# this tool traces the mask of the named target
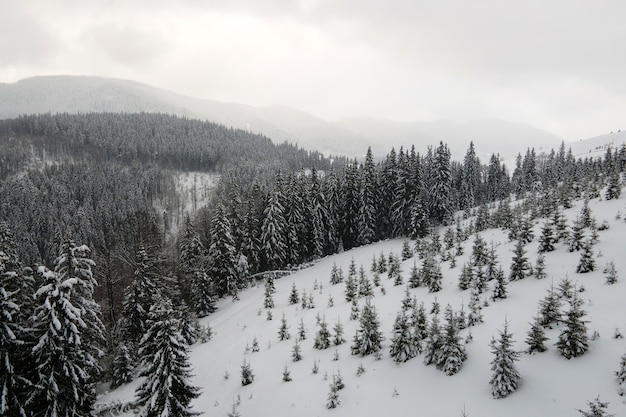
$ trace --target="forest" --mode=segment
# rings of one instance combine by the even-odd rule
[[[211,330],[197,327],[197,319],[213,313],[217,298],[233,298],[256,281],[345,250],[393,237],[425,238],[434,227],[459,225],[458,211],[466,217],[475,214],[474,231],[495,227],[509,228],[516,239],[523,234],[527,218],[555,212],[555,207],[570,207],[574,199],[597,197],[606,186],[605,199],[618,198],[626,160],[626,147],[608,149],[603,159],[575,159],[565,147],[537,156],[533,148],[518,156],[512,174],[497,154],[481,163],[471,142],[463,161],[452,161],[446,143],[429,146],[422,155],[414,149],[392,149],[382,161],[375,161],[368,149],[362,161],[325,156],[286,144],[275,145],[267,138],[209,123],[159,114],[110,114],[24,116],[0,122],[0,273],[4,281],[0,291],[0,313],[5,319],[1,340],[3,397],[0,410],[8,415],[62,415],[85,414],[94,406],[96,382],[111,381],[114,386],[128,381],[138,363],[159,350],[145,341],[144,335],[157,331],[156,321],[176,320],[181,329],[181,343],[191,343]],[[173,176],[174,172],[216,172],[221,178],[209,205],[176,221],[182,225],[176,239],[166,239],[164,229],[173,219],[155,208],[156,200],[178,198]],[[194,394],[192,387],[181,387],[190,402]],[[511,200],[525,201],[512,210]]]

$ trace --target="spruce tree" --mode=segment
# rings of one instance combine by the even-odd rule
[[[281,325],[278,332],[278,337],[280,341],[282,341],[290,338],[290,334],[288,330],[288,327],[286,319],[284,312],[281,319]]]
[[[590,240],[587,240],[584,244],[580,259],[576,269],[576,273],[586,273],[595,270],[595,261],[592,248],[592,244]]]
[[[403,283],[402,272],[399,258],[398,258],[392,253],[390,253],[389,258],[388,278],[394,280],[394,286],[398,286]]]
[[[403,242],[401,254],[402,258],[402,262],[409,259],[414,256],[413,255],[413,251],[408,240],[404,240]]]
[[[601,402],[598,395],[593,401],[587,401],[589,409],[587,411],[578,409],[579,413],[584,417],[613,417],[616,415],[608,414],[605,410],[608,406],[609,402]]]
[[[467,322],[467,326],[474,326],[483,322],[482,309],[482,303],[480,299],[480,294],[477,288],[474,286],[471,291],[470,301],[468,305],[470,309]]]
[[[301,348],[298,339],[296,338],[292,351],[291,357],[294,362],[300,361],[302,358]]]
[[[368,298],[362,310],[359,322],[359,327],[353,340],[353,344],[351,347],[351,351],[353,355],[358,355],[365,356],[380,351],[384,337],[379,329],[380,324],[375,307],[371,302]]]
[[[237,257],[234,238],[231,225],[224,208],[223,204],[218,204],[211,221],[210,228],[211,243],[208,250],[209,268],[209,273],[215,280],[215,290],[218,296],[231,295],[235,296],[240,288],[244,288],[237,271]]]
[[[292,287],[290,293],[289,300],[288,300],[290,305],[294,305],[299,303],[300,300],[299,297],[298,291],[294,282],[293,284],[292,282]]]
[[[443,343],[443,337],[441,333],[441,329],[438,316],[437,314],[433,314],[428,330],[428,335],[426,339],[424,353],[424,364],[429,365],[436,363],[438,357],[440,353],[441,347]]]
[[[507,298],[507,286],[508,282],[501,268],[499,268],[496,274],[495,278],[495,282],[492,294],[492,300],[494,301],[499,299],[503,299]]]
[[[526,256],[526,251],[524,248],[524,244],[522,240],[518,240],[515,248],[511,266],[510,270],[509,279],[511,281],[521,280],[527,276],[530,269],[530,265]]]
[[[274,190],[270,195],[269,201],[263,214],[263,219],[261,229],[261,238],[260,240],[261,250],[265,258],[264,262],[267,269],[275,270],[285,266],[287,246],[286,240],[287,224],[284,215],[283,195],[281,183],[280,181],[276,183]]]
[[[135,376],[134,371],[134,362],[128,349],[127,345],[122,342],[120,342],[116,350],[116,354],[113,363],[111,386],[112,390],[124,384],[131,382]]]
[[[582,307],[583,301],[579,299],[575,291],[573,296],[569,301],[570,308],[566,314],[564,321],[565,326],[559,335],[559,339],[556,345],[561,355],[568,359],[582,355],[589,349],[586,324],[583,318],[586,314]]]
[[[181,282],[182,292],[197,316],[201,318],[206,316],[215,310],[215,290],[213,282],[205,271],[206,265],[207,251],[202,243],[198,234],[192,226],[190,218],[186,216],[183,232],[179,244],[180,259],[179,270],[179,281]]]
[[[251,368],[250,363],[244,360],[244,362],[242,366],[241,367],[241,383],[243,386],[250,385],[254,380],[255,376]]]
[[[334,285],[341,283],[343,280],[343,274],[340,267],[339,267],[334,263],[331,270],[330,282],[333,286]]]
[[[528,346],[527,352],[530,354],[537,352],[543,352],[547,350],[545,343],[548,339],[545,334],[545,332],[539,317],[535,317],[528,333],[525,341]]]
[[[145,417],[170,415],[183,416],[192,416],[198,414],[190,411],[190,402],[200,395],[199,388],[190,385],[191,374],[186,345],[180,332],[180,321],[174,313],[172,304],[168,299],[164,298],[155,303],[151,308],[148,318],[148,329],[141,341],[139,353],[144,371],[140,374],[146,378],[136,391],[137,404],[143,407],[140,416]]]
[[[346,342],[344,335],[343,325],[342,325],[340,320],[338,318],[337,321],[334,326],[333,329],[334,332],[333,343],[337,346]]]
[[[404,311],[397,314],[393,328],[393,334],[390,347],[390,356],[395,363],[400,363],[405,362],[412,358],[417,354],[414,345],[414,340],[408,318]]]
[[[623,354],[620,359],[620,362],[618,370],[615,373],[617,381],[619,387],[618,390],[618,395],[623,396],[626,392],[626,354]]]
[[[303,319],[301,319],[300,322],[298,329],[298,336],[297,340],[302,341],[306,339],[306,329],[304,325]]]
[[[325,320],[320,322],[320,327],[316,334],[316,336],[313,347],[316,349],[322,350],[326,349],[330,347],[331,341],[331,335],[327,327],[327,324]]]
[[[421,279],[420,272],[415,261],[414,261],[413,265],[411,269],[409,278],[408,283],[410,288],[416,288],[420,286],[421,284]]]
[[[490,382],[493,397],[497,399],[506,397],[517,389],[521,378],[519,372],[514,363],[519,360],[519,353],[512,349],[513,342],[512,335],[508,331],[508,324],[505,320],[504,330],[499,332],[500,336],[498,340],[492,339],[491,343],[491,347],[494,357],[491,363],[492,376]]]
[[[544,299],[540,300],[538,318],[541,326],[552,328],[552,324],[559,324],[561,320],[561,314],[560,309],[561,305],[561,301],[552,284]]]
[[[357,297],[358,293],[358,282],[356,281],[356,277],[351,274],[349,274],[345,282],[345,300],[351,302]]]
[[[428,336],[428,322],[424,304],[421,302],[418,308],[416,299],[413,304],[413,308],[410,321],[412,330],[413,339],[413,343],[416,353],[421,353],[423,350],[423,344]]]
[[[603,271],[606,275],[606,283],[610,285],[617,283],[618,277],[617,271],[615,265],[615,264],[612,259],[606,266]]]
[[[538,279],[543,279],[547,277],[547,275],[545,271],[545,257],[541,252],[537,257],[536,263],[534,269],[534,276]]]
[[[579,251],[579,250],[583,249],[584,245],[584,237],[585,237],[583,220],[577,218],[572,227],[571,232],[569,236],[568,247],[569,252]]]
[[[460,341],[459,332],[456,319],[453,311],[450,305],[448,305],[445,312],[446,320],[446,325],[442,337],[442,341],[436,360],[436,366],[448,375],[455,375],[461,368],[463,363],[467,357],[465,350]]]
[[[555,250],[555,245],[554,247],[555,241],[554,234],[552,226],[549,222],[545,222],[542,228],[541,235],[539,241],[539,253],[550,252]]]
[[[367,277],[365,273],[365,270],[362,265],[359,271],[358,297],[370,297],[374,295],[374,293],[372,285]]]
[[[461,269],[461,271],[458,282],[458,288],[463,291],[468,289],[473,280],[473,266],[469,263],[465,263]]]
[[[359,316],[360,312],[360,310],[357,303],[357,299],[355,298],[353,298],[351,303],[351,307],[350,320],[357,320]]]

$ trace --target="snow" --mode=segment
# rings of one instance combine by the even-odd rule
[[[394,286],[384,273],[380,278],[386,294],[377,286],[373,300],[384,336],[382,358],[354,356],[349,353],[358,320],[349,320],[351,304],[344,299],[345,282],[335,285],[329,284],[333,264],[348,272],[351,260],[363,265],[371,281],[370,267],[373,256],[401,254],[403,239],[388,240],[324,258],[312,266],[275,281],[273,320],[268,321],[263,307],[264,292],[263,285],[241,292],[239,301],[220,300],[217,312],[201,321],[211,326],[214,333],[212,340],[191,346],[192,383],[201,389],[202,395],[191,404],[208,416],[227,416],[236,401],[241,416],[373,416],[394,415],[459,416],[464,408],[469,416],[503,416],[512,417],[577,415],[577,409],[587,409],[587,402],[596,398],[609,403],[608,413],[626,416],[626,397],[619,397],[615,373],[626,350],[626,339],[613,339],[615,328],[626,331],[626,261],[624,246],[626,223],[623,218],[615,219],[619,211],[624,217],[625,199],[602,201],[594,199],[588,204],[599,225],[606,220],[611,228],[599,232],[599,241],[594,247],[596,270],[585,274],[575,273],[581,252],[568,252],[565,243],[557,243],[556,250],[545,254],[547,279],[539,280],[532,276],[508,284],[508,297],[483,308],[484,323],[460,331],[462,341],[471,332],[473,339],[467,346],[467,359],[458,373],[452,376],[423,363],[423,353],[403,364],[395,364],[389,355],[393,325],[406,291],[406,285]],[[555,348],[561,328],[546,329],[548,351],[531,355],[523,353],[516,364],[521,376],[519,388],[505,399],[492,399],[490,384],[492,355],[489,343],[508,323],[515,351],[523,351],[528,347],[524,342],[538,309],[538,301],[544,298],[551,284],[557,285],[567,275],[578,288],[585,286],[580,295],[586,315],[590,350],[580,357],[567,360]],[[471,290],[461,291],[457,285],[462,266],[469,259],[474,238],[470,237],[464,244],[464,255],[458,258],[455,268],[449,269],[449,262],[442,262],[443,290],[433,294],[423,287],[408,290],[429,309],[436,298],[443,312],[449,303],[457,311],[464,303],[466,313]],[[337,347],[339,359],[334,362],[335,346],[325,350],[314,350],[317,314],[330,325],[340,319],[347,342]],[[500,263],[507,277],[515,245],[502,230],[490,229],[481,233],[488,246],[494,245]],[[134,391],[140,383],[140,379],[99,397],[99,404],[123,403],[134,400]],[[303,290],[316,296],[316,308],[302,310],[300,304],[290,305],[288,301],[293,282],[301,295]],[[330,411],[326,406],[334,374],[340,372],[346,387],[338,392],[340,405]],[[293,363],[291,355],[301,318],[307,329],[307,339],[299,342],[303,360]],[[526,248],[529,261],[534,265],[537,256],[538,238],[544,218],[534,221],[535,238]],[[256,380],[245,387],[241,385],[240,370],[244,360],[250,363]],[[618,283],[606,285],[603,268],[612,259],[618,271]],[[292,338],[278,341],[282,313],[286,316]],[[402,274],[406,284],[415,258],[402,261]],[[582,206],[580,201],[564,212],[571,224]],[[259,340],[260,352],[244,353],[255,337]],[[281,378],[286,364],[294,381],[286,382]],[[319,360],[319,373],[312,374],[314,360]],[[355,375],[361,363],[366,371],[360,376]],[[326,305],[330,295],[335,300],[332,308]],[[600,336],[597,340],[590,340],[596,330]],[[493,282],[485,293],[490,295]],[[313,290],[316,280],[320,288]],[[561,311],[568,311],[566,302]]]

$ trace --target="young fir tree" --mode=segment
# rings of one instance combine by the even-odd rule
[[[380,325],[375,307],[368,298],[362,310],[359,322],[359,327],[355,335],[351,349],[352,354],[364,356],[380,351],[384,337],[379,329]]]
[[[413,338],[413,344],[415,348],[416,353],[422,353],[423,349],[423,344],[428,336],[428,322],[425,308],[422,302],[418,307],[416,299],[413,304],[413,308],[410,321]]]
[[[273,284],[273,283],[269,278],[265,280],[264,293],[264,308],[268,309],[272,309],[275,306],[273,298],[273,292],[274,292],[272,288]]]
[[[198,317],[202,318],[215,311],[215,300],[216,294],[213,282],[205,272],[207,252],[201,241],[199,234],[195,231],[188,215],[185,220],[184,229],[179,244],[180,259],[179,270],[179,280],[181,284],[183,294]]]
[[[576,273],[585,273],[590,272],[595,270],[595,261],[592,246],[591,240],[587,240],[584,244],[580,259],[576,269]]]
[[[539,317],[535,317],[528,333],[525,341],[528,346],[527,352],[530,354],[537,352],[543,352],[547,350],[545,343],[549,339],[546,337],[544,329],[542,325]]]
[[[292,353],[291,356],[293,361],[296,362],[302,360],[302,356],[301,349],[298,339],[296,337],[294,345],[292,349]]]
[[[331,335],[327,327],[327,323],[324,320],[320,322],[320,327],[316,334],[313,348],[321,350],[326,349],[330,346],[331,342]]]
[[[606,275],[606,283],[610,285],[617,283],[618,277],[617,271],[615,265],[615,264],[612,259],[606,266],[603,271]]]
[[[278,332],[278,337],[280,341],[286,340],[290,338],[290,334],[288,330],[288,327],[286,318],[284,312],[281,319],[281,325]]]
[[[503,299],[507,298],[507,289],[508,283],[503,271],[500,267],[495,276],[495,282],[492,294],[492,300],[494,301],[499,299]]]
[[[422,270],[422,278],[423,282],[427,285],[430,293],[434,293],[440,291],[442,288],[442,282],[443,278],[441,270],[439,265],[435,259],[432,253],[428,252],[425,257],[423,261]]]
[[[355,298],[353,298],[351,303],[351,307],[350,320],[357,320],[359,316],[360,312],[360,310],[357,303],[357,299]]]
[[[554,211],[552,219],[552,224],[554,228],[554,235],[555,243],[564,242],[568,240],[569,234],[566,217],[563,215],[562,211],[558,209]]]
[[[111,388],[114,389],[124,384],[131,382],[135,376],[134,371],[134,362],[126,344],[120,342],[116,350],[116,354],[113,362],[112,373]]]
[[[569,301],[570,308],[566,314],[566,317],[563,321],[565,326],[559,335],[559,339],[556,345],[561,355],[568,359],[582,355],[589,349],[586,324],[583,318],[586,314],[582,307],[583,301],[579,299],[578,295],[575,291],[573,296]]]
[[[456,374],[461,368],[463,363],[467,357],[466,351],[460,341],[459,331],[457,325],[457,321],[453,311],[450,305],[448,305],[445,312],[446,320],[446,324],[442,338],[442,343],[436,359],[436,366],[450,376]]]
[[[554,233],[552,225],[548,222],[544,222],[542,229],[541,234],[539,241],[539,253],[551,252],[555,250],[555,242]]]
[[[340,405],[339,390],[335,380],[332,381],[334,382],[330,384],[330,391],[328,395],[327,400],[326,406],[328,409],[332,409],[336,408]]]
[[[420,272],[417,266],[417,262],[416,264],[415,260],[411,269],[408,284],[410,288],[416,288],[420,286],[421,286],[421,279]]]
[[[626,354],[622,354],[620,361],[620,364],[618,369],[615,373],[618,385],[618,395],[623,396],[626,392]]]
[[[559,324],[561,320],[561,314],[560,310],[561,304],[561,300],[554,288],[552,284],[544,299],[540,300],[539,305],[538,319],[541,326],[552,328],[552,324]]]
[[[424,364],[429,365],[436,363],[438,357],[443,343],[443,337],[441,333],[441,329],[439,321],[438,314],[433,314],[429,327],[428,331],[428,335],[425,341],[424,356]]]
[[[190,384],[191,373],[186,346],[180,332],[180,323],[173,310],[171,301],[164,299],[152,306],[148,318],[148,331],[141,340],[139,353],[144,371],[140,374],[146,378],[136,391],[137,404],[143,407],[140,416],[145,417],[172,415],[183,417],[197,415],[190,408],[190,402],[200,395],[199,388],[195,387]]]
[[[341,283],[343,280],[343,274],[341,268],[339,267],[334,263],[331,270],[330,281],[331,285],[335,285]]]
[[[356,276],[349,274],[345,282],[345,299],[350,302],[357,297],[358,293],[358,283],[356,279]]]
[[[584,245],[585,231],[584,225],[580,218],[577,218],[572,227],[571,233],[569,235],[568,248],[569,252],[579,251],[579,250],[583,249]]]
[[[608,406],[609,402],[601,402],[598,395],[593,401],[587,401],[589,409],[587,411],[578,409],[579,413],[584,417],[613,417],[616,415],[609,414],[605,411]]]
[[[91,373],[98,368],[98,364],[90,362],[93,358],[86,351],[81,341],[87,327],[81,316],[81,309],[71,303],[77,292],[75,287],[81,284],[73,276],[61,281],[58,274],[41,266],[38,271],[44,282],[35,294],[38,303],[33,316],[34,332],[37,342],[32,349],[36,371],[33,390],[29,393],[27,414],[49,417],[62,416],[87,415],[91,414],[95,398],[95,382]]]
[[[241,367],[241,383],[243,386],[250,385],[254,380],[255,376],[251,368],[250,363],[244,360],[244,362],[242,366]]]
[[[567,275],[560,280],[557,288],[557,292],[558,296],[562,299],[570,300],[573,296],[575,289],[574,285]]]
[[[290,293],[289,300],[288,300],[290,305],[294,305],[299,303],[301,301],[300,300],[298,292],[294,281],[294,283],[292,283],[292,287]]]
[[[359,274],[358,297],[370,297],[374,295],[373,287],[366,275],[362,265],[359,270]]]
[[[297,340],[301,341],[306,340],[307,336],[306,335],[306,329],[304,325],[303,319],[301,317],[300,323],[298,329],[298,336]]]
[[[285,364],[282,375],[282,380],[285,382],[291,382],[292,380],[289,369]]]
[[[410,324],[405,312],[403,311],[398,313],[395,320],[393,328],[393,334],[390,347],[390,356],[395,363],[402,363],[407,361],[416,355],[414,344],[414,339],[412,335]]]
[[[410,259],[413,255],[413,251],[408,240],[404,240],[403,242],[401,254],[402,260],[403,261]]]
[[[508,332],[508,324],[505,320],[504,330],[499,332],[500,336],[498,340],[492,339],[491,346],[494,357],[491,363],[492,376],[490,382],[493,397],[497,399],[506,397],[517,389],[521,378],[519,372],[514,363],[519,360],[519,352],[514,351],[512,348],[513,343],[512,334]]]
[[[485,240],[481,236],[481,235],[477,233],[474,240],[472,248],[471,262],[473,266],[477,267],[486,265],[488,261],[488,253]]]
[[[545,269],[545,257],[543,253],[539,253],[537,257],[536,263],[534,269],[534,274],[535,278],[539,279],[543,279],[547,277],[547,275]]]
[[[338,319],[333,328],[334,334],[333,340],[333,344],[337,346],[346,342],[344,335],[343,325],[342,325],[340,320]]]
[[[468,327],[477,325],[483,322],[482,309],[482,303],[480,299],[480,294],[477,288],[474,286],[471,291],[470,300],[468,306],[470,310],[468,316],[467,323]]]
[[[526,256],[526,251],[522,240],[518,240],[515,248],[509,275],[509,280],[512,281],[520,280],[524,278],[528,275],[530,269],[530,265]]]
[[[473,266],[469,263],[465,263],[461,269],[461,271],[458,282],[458,288],[463,291],[469,288],[474,276],[473,270]]]
[[[224,206],[220,203],[217,207],[211,220],[210,228],[211,244],[208,249],[209,267],[209,273],[215,280],[215,289],[218,296],[222,296],[230,294],[236,297],[239,289],[243,286],[237,271],[237,267],[238,259],[231,225]]]
[[[387,272],[387,259],[382,251],[379,256],[378,263],[378,268],[377,272],[380,274],[383,274]]]
[[[389,257],[388,278],[393,280],[395,286],[401,285],[403,282],[402,272],[399,258],[398,258],[392,253],[390,253]]]

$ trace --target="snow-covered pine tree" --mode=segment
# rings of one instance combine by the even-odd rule
[[[559,324],[561,320],[561,314],[560,310],[561,306],[561,302],[560,298],[555,290],[552,284],[544,299],[539,301],[539,306],[538,317],[540,324],[544,327],[552,328],[552,324]]]
[[[461,368],[463,363],[467,357],[466,351],[460,341],[459,330],[457,326],[457,322],[456,317],[450,305],[448,305],[445,310],[446,324],[442,338],[442,342],[436,358],[436,366],[448,375],[455,375]]]
[[[529,243],[534,239],[534,233],[532,229],[533,224],[530,216],[521,216],[518,226],[517,235],[517,239],[522,242],[523,246]]]
[[[120,341],[116,349],[116,354],[113,362],[112,371],[111,388],[114,389],[124,384],[131,382],[135,376],[134,371],[135,367],[134,362],[127,346],[123,341]]]
[[[521,377],[514,363],[519,360],[519,352],[514,351],[512,348],[513,343],[512,334],[508,332],[508,322],[505,321],[504,330],[499,332],[500,336],[498,340],[492,339],[491,346],[494,357],[491,363],[492,376],[490,380],[490,384],[492,389],[492,396],[497,399],[506,397],[517,389],[519,384]]]
[[[539,253],[550,252],[555,250],[555,245],[554,247],[555,242],[554,233],[552,225],[548,222],[544,222],[542,229],[541,234],[539,241]]]
[[[298,328],[298,336],[297,340],[302,341],[306,339],[306,329],[302,317]]]
[[[275,306],[273,298],[273,280],[272,275],[271,273],[267,275],[267,276],[264,287],[264,308],[268,309],[272,309]]]
[[[417,300],[414,300],[413,307],[410,320],[413,338],[413,344],[415,348],[416,353],[422,353],[423,349],[423,344],[428,336],[428,322],[425,308],[423,302],[417,306]]]
[[[607,188],[605,192],[605,199],[608,200],[620,198],[622,185],[621,180],[621,172],[615,168],[610,170],[608,181]]]
[[[542,325],[539,317],[535,317],[527,334],[527,338],[525,341],[528,346],[527,353],[532,354],[535,352],[543,352],[547,350],[545,343],[549,339],[546,337],[544,329]]]
[[[72,277],[60,282],[58,274],[43,267],[39,267],[38,272],[43,279],[43,283],[36,293],[38,303],[33,316],[35,330],[36,344],[32,349],[35,361],[34,365],[37,370],[33,390],[29,393],[27,414],[47,417],[62,416],[87,415],[91,414],[95,398],[95,384],[93,376],[88,373],[98,368],[98,364],[90,362],[91,356],[86,353],[81,342],[83,333],[88,325],[81,319],[82,311],[71,303],[75,291],[74,286],[79,285],[78,280]]]
[[[334,263],[331,270],[330,283],[333,285],[339,284],[339,283],[343,282],[343,273],[340,267],[339,267]]]
[[[235,296],[240,288],[243,288],[242,280],[238,277],[237,267],[238,261],[231,225],[224,207],[220,202],[217,207],[211,220],[210,229],[211,243],[208,250],[209,268],[209,275],[215,279],[215,289],[218,296],[223,296],[229,294]],[[267,242],[265,242],[266,246],[263,250],[267,250]],[[283,251],[283,260],[285,255]]]
[[[346,341],[344,337],[344,332],[343,327],[341,322],[338,317],[338,319],[333,328],[334,334],[333,341],[334,345],[338,346],[339,345],[345,343]]]
[[[583,250],[578,264],[576,270],[577,273],[586,273],[595,270],[595,261],[593,253],[592,245],[591,240],[587,239],[583,246]]]
[[[345,281],[345,299],[350,302],[354,300],[357,296],[358,294],[358,283],[355,275],[349,274],[346,280]]]
[[[450,197],[451,189],[451,179],[450,152],[447,146],[442,141],[435,150],[431,158],[427,190],[430,214],[431,219],[436,223],[442,223],[450,218],[451,212],[451,201]]]
[[[337,408],[340,404],[341,403],[338,392],[339,392],[339,389],[335,381],[333,379],[333,383],[330,384],[330,391],[328,395],[327,400],[326,406],[328,409],[332,409]]]
[[[422,265],[421,273],[422,277],[422,282],[429,288],[429,292],[433,293],[442,290],[442,282],[443,278],[440,267],[435,258],[433,253],[427,251],[424,258]]]
[[[562,299],[570,300],[573,296],[575,289],[574,285],[567,275],[560,280],[557,288],[557,292],[558,296]]]
[[[618,277],[617,271],[613,260],[612,260],[608,262],[603,271],[606,275],[606,283],[610,285],[617,283]]]
[[[626,353],[621,356],[618,370],[615,373],[618,385],[618,395],[623,396],[626,392]]]
[[[468,327],[477,325],[483,322],[482,309],[482,302],[480,298],[480,293],[476,287],[477,286],[473,286],[471,290],[470,300],[468,306],[470,310],[468,316],[467,323]]]
[[[298,292],[294,281],[294,283],[292,283],[292,287],[290,293],[289,300],[288,300],[290,305],[294,305],[299,303],[301,301],[300,300]]]
[[[139,352],[143,369],[141,376],[147,377],[136,390],[137,404],[143,407],[140,416],[145,417],[170,415],[183,416],[192,416],[198,414],[190,411],[190,402],[200,395],[199,388],[190,385],[191,374],[186,345],[180,332],[180,322],[173,310],[172,304],[166,297],[155,303],[151,308],[148,318],[148,330],[141,340]]]
[[[361,171],[359,199],[360,201],[358,215],[358,241],[360,245],[365,245],[373,242],[376,238],[377,220],[378,218],[376,200],[377,200],[377,187],[376,170],[371,149],[372,148],[368,148],[365,160]]]
[[[472,253],[471,258],[472,266],[477,267],[486,265],[488,261],[488,253],[486,243],[480,234],[476,233],[472,248]]]
[[[592,401],[587,401],[589,409],[587,411],[578,409],[579,413],[584,417],[615,417],[615,415],[607,413],[606,408],[608,408],[609,403],[600,401],[598,396]]]
[[[355,298],[353,298],[351,302],[351,307],[350,320],[357,320],[359,316],[360,312],[360,310],[357,303],[357,299]]]
[[[509,279],[511,281],[521,280],[527,276],[530,269],[530,265],[526,256],[526,251],[522,240],[518,240],[518,241],[514,250],[514,254],[510,270]]]
[[[414,339],[411,331],[411,327],[406,313],[403,311],[398,313],[395,320],[392,333],[393,334],[390,347],[390,356],[395,363],[402,363],[407,361],[416,355],[416,350],[414,344]]]
[[[280,173],[278,173],[276,183],[273,192],[270,194],[268,203],[264,211],[261,229],[261,237],[260,242],[261,248],[261,252],[264,256],[264,262],[267,269],[272,270],[278,269],[284,266],[287,254],[286,255],[287,245],[286,240],[287,224],[283,214],[285,210],[283,203],[284,199],[280,177]]]
[[[508,282],[501,268],[499,268],[495,276],[495,282],[492,294],[492,300],[494,301],[499,299],[503,299],[507,298],[507,288]]]
[[[402,260],[403,261],[410,259],[413,255],[413,251],[408,240],[404,240],[403,242],[401,254]]]
[[[543,279],[547,277],[547,275],[545,269],[545,256],[543,253],[539,253],[537,257],[536,263],[533,271],[535,278],[539,279]]]
[[[361,264],[359,271],[358,297],[369,297],[374,296],[374,291],[372,285],[366,275],[365,270]]]
[[[498,258],[496,253],[495,248],[492,243],[491,249],[489,250],[487,259],[486,270],[486,277],[487,281],[491,281],[497,278],[497,275],[500,269]]]
[[[473,280],[473,266],[468,262],[463,265],[460,272],[458,283],[458,288],[463,291],[468,289]]]
[[[585,235],[584,228],[584,222],[579,218],[577,218],[574,223],[571,229],[571,233],[569,235],[568,248],[569,252],[579,251],[583,248]]]
[[[331,341],[331,335],[328,329],[326,321],[322,320],[319,325],[320,327],[316,334],[313,348],[321,350],[326,349],[330,347]]]
[[[291,357],[294,362],[300,361],[302,358],[301,348],[298,339],[296,337],[294,345],[292,349]]]
[[[567,223],[567,219],[566,218],[561,210],[557,209],[553,214],[552,219],[552,224],[554,228],[554,233],[555,243],[558,243],[562,241],[565,242],[568,240],[569,234]]]
[[[384,337],[382,333],[379,329],[380,325],[376,310],[370,299],[367,299],[360,316],[359,325],[351,347],[351,351],[353,355],[358,355],[365,356],[380,351]]]
[[[288,330],[288,327],[286,318],[284,312],[281,319],[281,325],[278,332],[278,337],[280,341],[282,341],[290,338],[290,334]]]
[[[389,258],[388,278],[393,280],[394,286],[398,286],[403,283],[402,270],[401,268],[400,259],[392,253],[390,253]]]
[[[424,357],[424,364],[429,365],[436,363],[441,347],[443,343],[443,336],[441,333],[441,329],[439,321],[438,314],[433,314],[430,323],[428,330],[428,335],[425,340]]]
[[[255,376],[252,370],[249,362],[244,360],[244,362],[242,366],[241,367],[241,384],[244,386],[251,384],[254,380]]]
[[[419,269],[418,269],[416,261],[415,260],[411,269],[409,278],[408,283],[410,288],[416,288],[420,286],[421,284],[421,278]]]
[[[565,326],[559,335],[559,339],[556,345],[561,355],[568,359],[582,355],[589,349],[586,324],[583,318],[586,314],[582,307],[583,302],[578,296],[576,290],[569,302],[570,308],[566,314],[566,318],[563,321]]]

